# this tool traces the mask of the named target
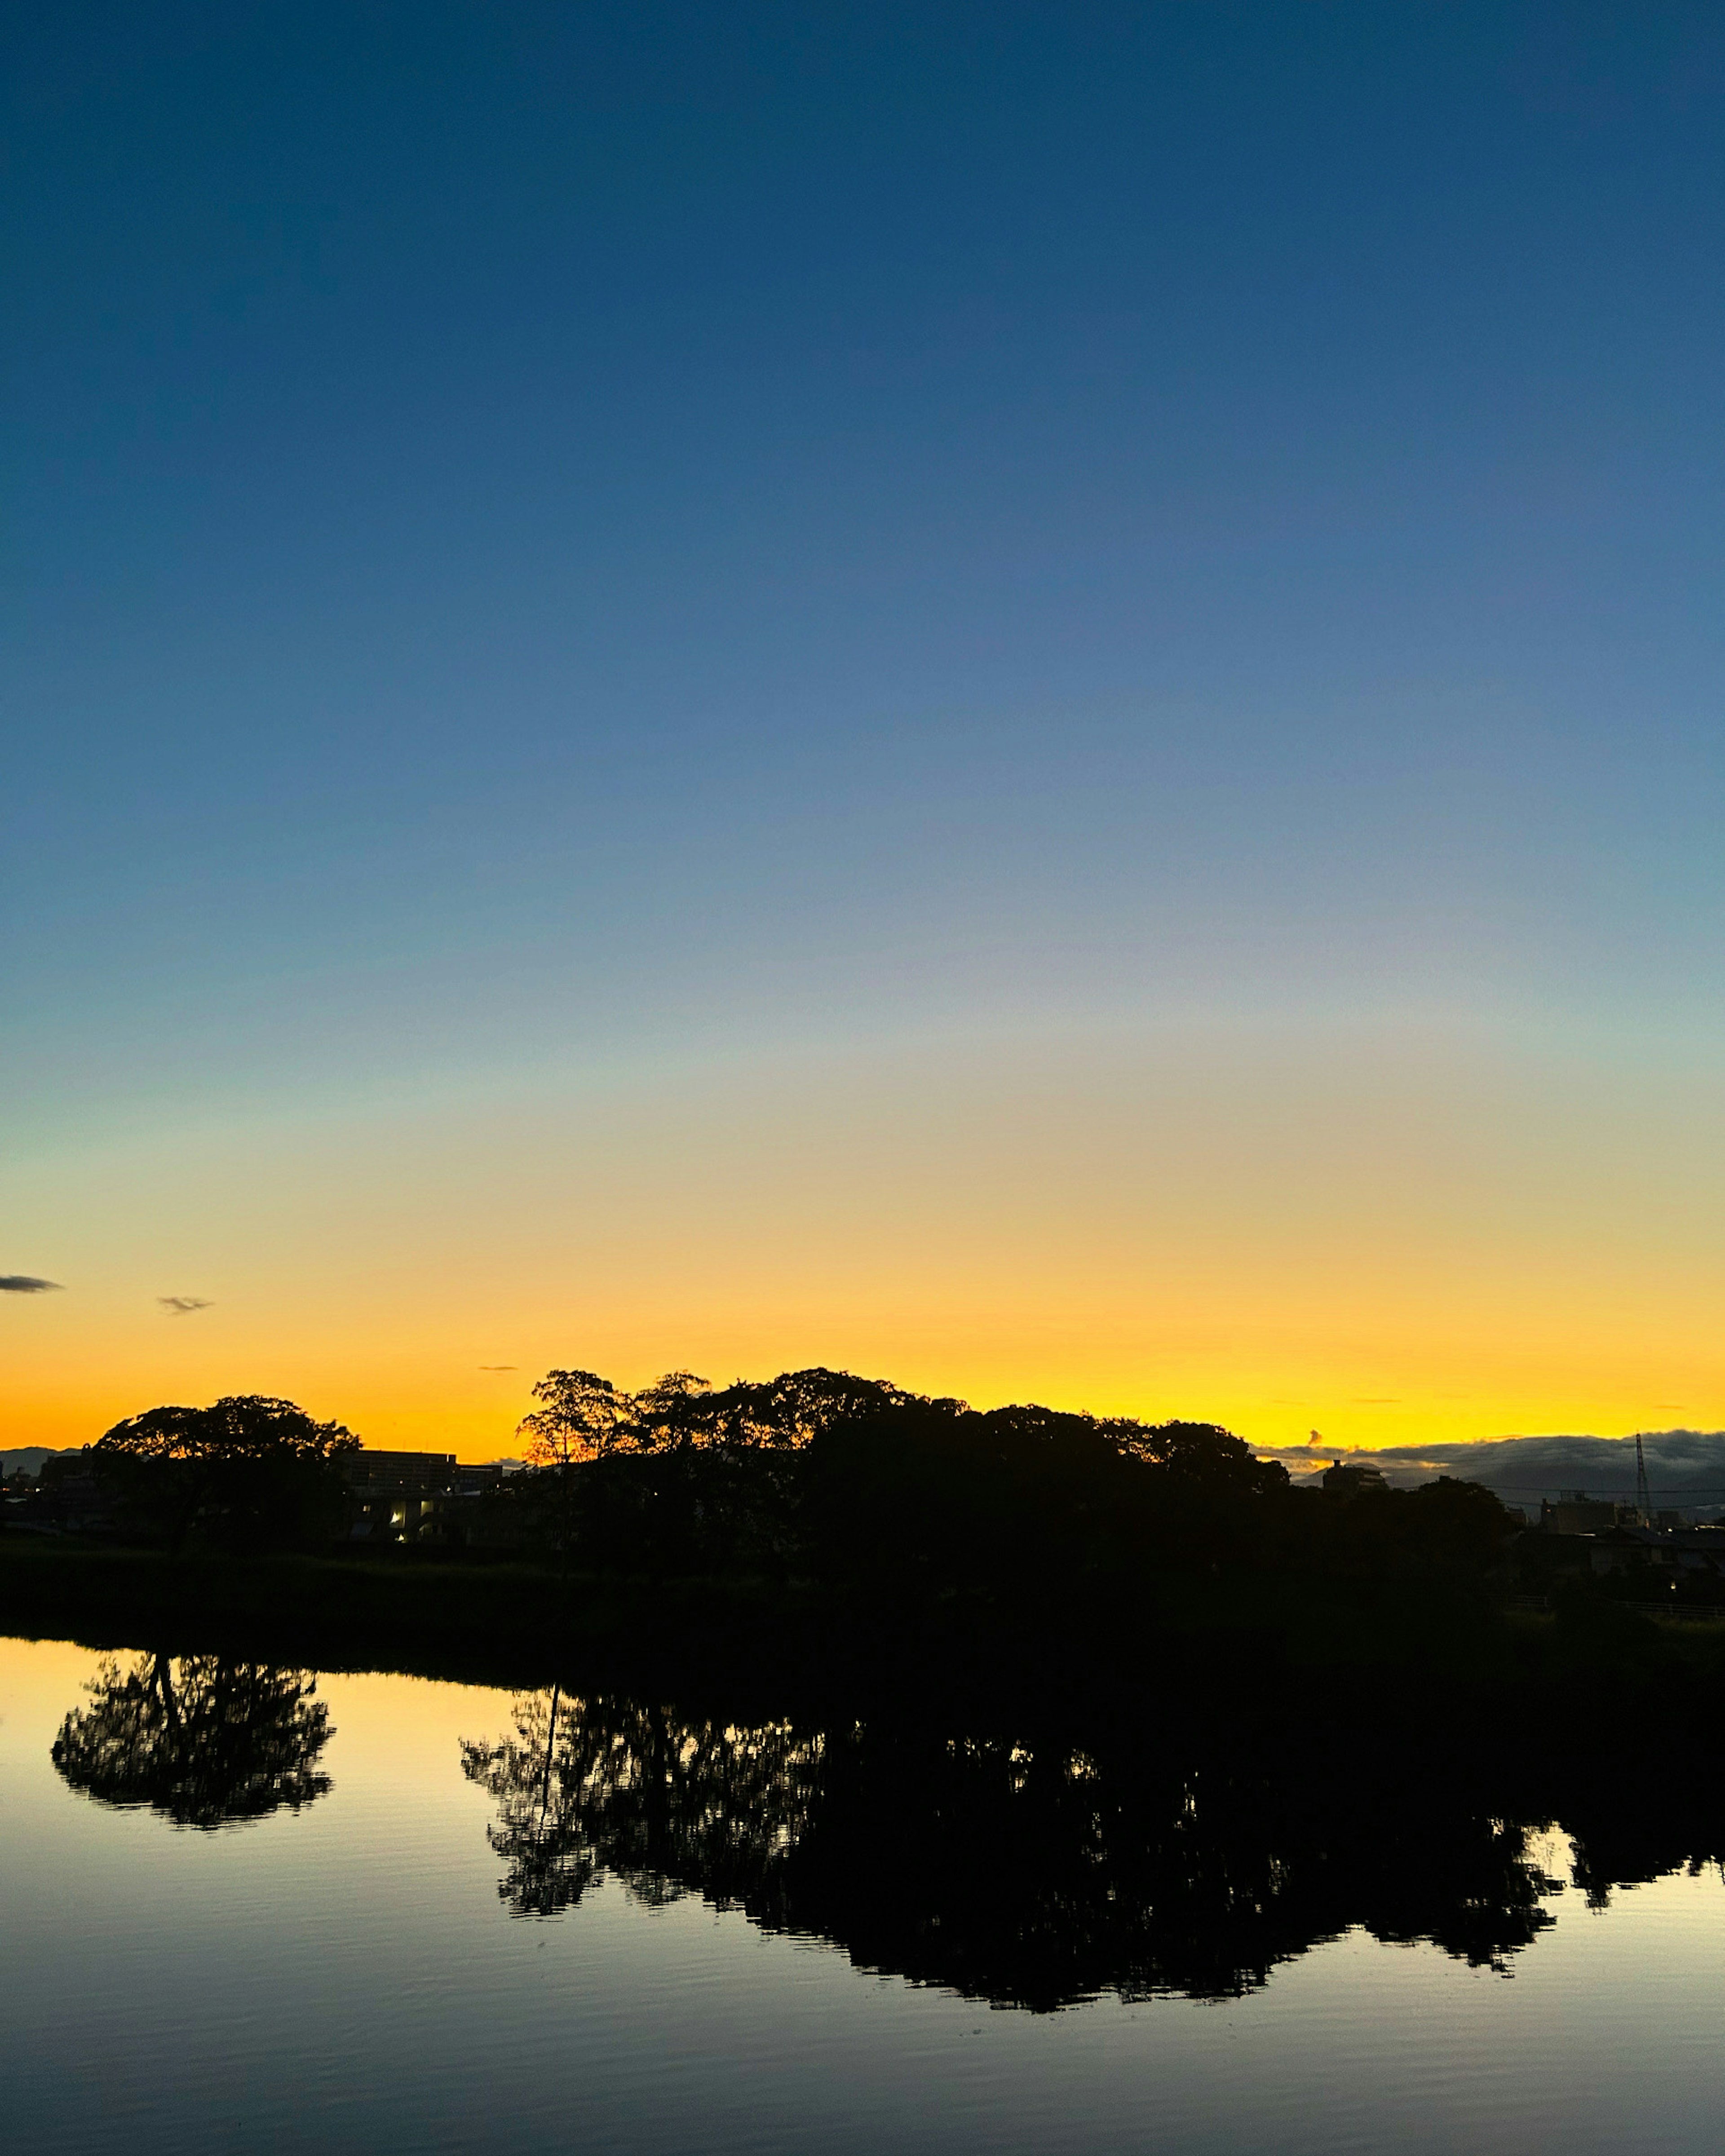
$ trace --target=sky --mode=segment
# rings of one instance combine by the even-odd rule
[[[732,1377],[823,1363],[945,1394],[1223,1421],[1257,1445],[1420,1445],[1512,1434],[1725,1425],[1725,855],[1722,850],[1725,18],[1709,6],[754,4],[65,6],[0,29],[0,1276],[56,1287],[0,1292],[0,1446],[74,1444],[159,1401],[281,1394],[380,1444],[501,1455],[547,1367]]]

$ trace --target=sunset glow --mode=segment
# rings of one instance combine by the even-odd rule
[[[1710,79],[1670,23],[1539,40],[1518,17],[1266,9],[1257,20],[1158,8],[994,23],[839,12],[802,38],[579,9],[514,38],[461,9],[269,39],[140,20],[13,116],[29,328],[18,365],[4,817],[4,1057],[0,1448],[78,1444],[152,1403],[270,1390],[388,1444],[505,1455],[536,1373],[572,1361],[634,1384],[671,1365],[724,1378],[819,1363],[969,1398],[1221,1419],[1260,1445],[1725,1425],[1719,668],[1716,239],[1721,196]]]

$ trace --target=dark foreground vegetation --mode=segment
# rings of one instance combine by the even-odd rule
[[[524,1471],[423,1500],[410,1542],[355,1503],[366,1458],[349,1431],[267,1398],[155,1409],[119,1424],[73,1462],[89,1517],[53,1517],[52,1491],[8,1509],[13,1528],[78,1528],[0,1536],[0,1629],[105,1640],[244,1638],[285,1659],[557,1676],[576,1650],[600,1682],[718,1681],[809,1688],[901,1684],[907,1671],[978,1697],[1147,1681],[1241,1693],[1288,1680],[1453,1689],[1517,1699],[1530,1686],[1637,1681],[1707,1697],[1717,1683],[1720,1635],[1709,1625],[1684,1634],[1614,1604],[1594,1586],[1533,1572],[1517,1522],[1487,1491],[1445,1477],[1418,1490],[1301,1491],[1220,1427],[1179,1421],[1154,1425],[1020,1406],[983,1412],[819,1368],[716,1390],[680,1372],[630,1396],[591,1372],[553,1371],[536,1387]],[[1531,1582],[1548,1606],[1532,1614],[1509,1606]]]
[[[1058,1601],[1100,1587],[1135,1589],[1169,1568],[1481,1580],[1502,1563],[1513,1523],[1489,1492],[1445,1477],[1417,1491],[1374,1491],[1347,1505],[1316,1505],[1230,1432],[1209,1424],[1103,1419],[1029,1406],[983,1410],[817,1368],[718,1390],[682,1372],[629,1396],[592,1373],[555,1370],[535,1389],[540,1404],[521,1425],[529,1466],[479,1493],[440,1492],[411,1531],[417,1543],[446,1553],[509,1554],[558,1569],[618,1576],[814,1584],[911,1601],[952,1594]],[[76,1476],[91,1513],[115,1540],[175,1553],[326,1553],[356,1532],[355,1489],[368,1456],[341,1424],[316,1422],[290,1402],[253,1396],[148,1410],[44,1469],[44,1500],[52,1475]],[[75,1526],[49,1502],[19,1524]],[[407,1531],[367,1523],[362,1531],[370,1548]]]

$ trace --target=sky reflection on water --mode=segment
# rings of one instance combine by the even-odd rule
[[[69,1645],[0,1645],[0,1810],[10,1846],[0,1938],[14,2120],[27,2143],[65,2149],[345,2148],[1064,2149],[1698,2149],[1717,2145],[1725,1896],[1713,1869],[1611,1892],[1603,1910],[1573,1887],[1568,1841],[1501,1820],[1358,1820],[1329,1841],[1367,1860],[1339,1866],[1293,1818],[1281,1836],[1246,1831],[1262,1789],[1182,1789],[1180,1767],[1122,1790],[1106,1766],[911,1732],[716,1727],[628,1702],[509,1694],[394,1676],[326,1676],[259,1689],[278,1732],[267,1745],[218,1731],[206,1748],[231,1779],[238,1822],[212,1832],[212,1784],[188,1802],[187,1763],[116,1806],[112,1780],[92,1803],[50,1756],[105,1659]],[[105,1674],[110,1702],[141,1666],[120,1656]],[[1348,1818],[1342,1789],[1313,1808]],[[1416,1940],[1380,1943],[1364,1922]]]

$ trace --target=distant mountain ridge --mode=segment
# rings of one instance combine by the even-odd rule
[[[40,1446],[27,1446],[0,1450],[0,1478],[20,1471],[33,1476],[39,1473],[44,1460],[56,1456],[59,1449]]]

